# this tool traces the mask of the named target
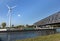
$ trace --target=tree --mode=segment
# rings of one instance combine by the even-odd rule
[[[14,25],[11,26],[14,27]]]
[[[28,23],[27,25],[26,23],[26,27],[29,27]]]
[[[34,25],[30,25],[26,24],[26,27],[29,28],[35,28],[35,26]]]
[[[2,24],[3,29],[4,28],[6,27],[6,23],[4,21]]]

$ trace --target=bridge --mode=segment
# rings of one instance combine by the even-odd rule
[[[60,29],[60,11],[58,12],[57,12],[41,20],[36,22],[36,23],[33,24],[37,27],[34,29],[39,29],[42,30],[40,29],[45,30],[43,29],[48,30],[52,30],[52,28],[55,32],[56,29]]]
[[[33,24],[37,27],[44,28],[49,28],[49,29],[53,27],[54,28],[60,27],[60,12],[56,12],[58,13],[54,13],[54,14],[47,17]]]

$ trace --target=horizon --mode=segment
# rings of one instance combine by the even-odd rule
[[[17,7],[13,9],[11,13],[12,15],[11,24],[18,25],[24,25],[28,24],[31,25],[36,22],[44,18],[57,12],[60,11],[60,7],[59,3],[60,5],[60,0],[0,0],[0,25],[2,22],[6,22],[8,26],[9,22],[9,20],[7,15],[8,13],[8,9],[6,5],[7,5],[11,6],[9,7],[15,6]]]

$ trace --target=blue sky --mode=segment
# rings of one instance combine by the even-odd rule
[[[8,5],[12,7],[12,6],[16,6],[17,7],[13,9],[11,13],[12,13],[12,19],[11,20],[12,24],[16,25],[23,24],[23,25],[26,24],[32,24],[50,15],[55,13],[56,12],[60,11],[60,0],[0,0],[0,25],[2,22],[6,22],[8,26],[8,22],[9,24],[7,13],[8,15],[8,9],[6,5]],[[19,14],[22,16],[18,17],[18,15]]]

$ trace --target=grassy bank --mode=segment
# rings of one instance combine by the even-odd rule
[[[15,40],[18,41],[60,41],[60,34],[53,34],[53,35],[41,36],[36,37],[34,38],[30,38],[22,40]]]

